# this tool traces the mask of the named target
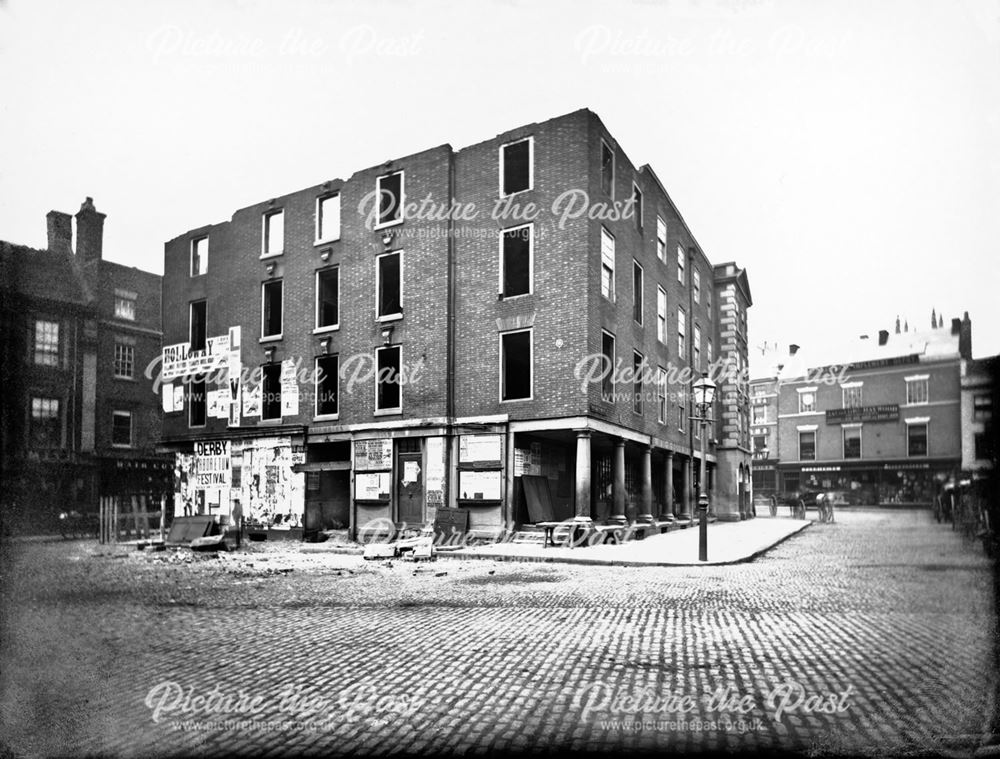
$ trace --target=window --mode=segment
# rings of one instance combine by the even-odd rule
[[[990,395],[986,394],[975,394],[973,397],[973,419],[976,421],[990,421],[992,418],[992,399]]]
[[[767,405],[758,405],[752,407],[752,425],[762,425],[767,423]]]
[[[712,340],[708,339],[706,344],[706,348],[707,364],[711,367],[714,361]]]
[[[681,433],[687,435],[687,430],[685,422],[686,411],[685,404],[685,393],[677,393],[677,408],[678,428]]]
[[[643,268],[635,259],[633,262],[633,317],[634,321],[641,325],[643,322]]]
[[[816,431],[799,431],[799,460],[815,460],[816,456]]]
[[[207,414],[207,401],[206,384],[204,378],[191,381],[188,384],[188,397],[187,401],[189,412],[189,427],[198,427],[205,426]]]
[[[134,379],[134,345],[116,341],[114,348],[114,374],[115,378],[126,379]]]
[[[136,304],[137,294],[124,291],[116,290],[115,294],[114,313],[115,318],[131,321],[135,321],[136,317]]]
[[[326,329],[339,326],[339,266],[316,271],[316,329]]]
[[[262,236],[262,248],[261,257],[275,256],[283,253],[284,241],[284,220],[283,209],[263,214],[262,220],[263,229]]]
[[[712,303],[712,291],[710,287],[705,293],[706,297],[706,308],[709,321],[713,318]]]
[[[681,285],[685,284],[685,254],[682,246],[678,245],[676,250],[677,266],[677,280]]]
[[[907,444],[908,456],[928,456],[928,425],[925,423],[914,423],[912,424],[907,424]]]
[[[283,280],[269,281],[262,284],[262,311],[261,334],[262,339],[278,338],[282,337],[283,295]]]
[[[205,236],[191,240],[190,263],[190,276],[195,276],[204,275],[207,270],[209,241],[208,236]]]
[[[402,313],[402,250],[377,256],[376,262],[377,318],[399,317]]]
[[[504,297],[512,297],[530,293],[532,286],[532,225],[528,225],[501,231],[501,292]]]
[[[799,413],[814,413],[816,410],[816,389],[800,390],[798,394],[799,408]]]
[[[60,326],[58,322],[35,320],[34,363],[43,366],[59,366],[60,347],[59,336]]]
[[[532,338],[531,329],[501,334],[501,401],[530,399],[532,395]]]
[[[189,342],[191,351],[204,350],[206,346],[207,336],[207,308],[206,301],[203,300],[191,302],[189,308]]]
[[[641,231],[643,227],[643,194],[637,185],[633,183],[633,191],[632,195],[636,225],[637,229]]]
[[[404,176],[403,172],[399,171],[380,177],[376,181],[376,193],[379,200],[379,211],[377,228],[396,224],[403,221],[403,204]]]
[[[604,194],[612,198],[614,197],[615,160],[614,153],[610,146],[602,140],[601,147],[601,188]]]
[[[614,385],[614,378],[613,380],[615,357],[615,336],[602,330],[602,398],[606,401],[613,401]]]
[[[505,196],[532,189],[532,159],[533,141],[531,137],[502,146],[500,150],[500,195]]]
[[[330,242],[340,239],[341,204],[339,194],[317,197],[316,206],[316,222],[315,239],[316,243]]]
[[[130,411],[122,411],[116,410],[112,412],[112,447],[132,447],[132,415]]]
[[[682,308],[678,308],[677,319],[678,317],[678,358],[683,361],[686,357],[685,349],[686,347],[685,337],[686,327],[686,313]]]
[[[666,371],[661,367],[657,367],[657,415],[658,421],[662,424],[666,422],[667,408],[667,376]]]
[[[62,428],[59,399],[52,398],[32,397],[31,404],[30,447],[38,449],[55,448],[62,448]]]
[[[602,227],[601,251],[602,259],[601,281],[602,295],[606,298],[613,301],[615,300],[615,285],[614,281],[615,261],[615,239],[606,229]]]
[[[656,235],[657,241],[656,246],[657,258],[664,263],[666,262],[667,238],[667,228],[666,223],[662,217],[657,216],[656,227]]]
[[[657,291],[657,339],[662,343],[666,343],[667,339],[667,298],[665,290],[659,285]]]
[[[860,459],[862,456],[862,446],[861,425],[845,425],[843,428],[843,455],[844,459]]]
[[[281,363],[269,363],[262,366],[261,399],[261,420],[280,419],[282,411],[281,394]]]
[[[863,387],[861,383],[851,383],[842,386],[843,400],[843,408],[858,408],[862,406],[862,391]]]
[[[694,303],[700,303],[700,297],[701,281],[700,272],[696,269],[692,269],[692,295]]]
[[[315,410],[316,416],[330,416],[339,414],[339,356],[335,355],[316,357],[315,368],[315,391],[316,395]]]
[[[694,361],[694,366],[699,372],[702,371],[701,360],[701,331],[700,326],[696,324],[694,327],[694,343],[693,347]]]
[[[390,346],[377,349],[376,354],[377,375],[376,380],[376,413],[383,412],[401,412],[401,384],[400,380],[401,364],[401,346]]]
[[[766,437],[765,435],[755,435],[753,438],[753,453],[756,458],[765,458],[765,452],[767,448]]]
[[[906,386],[906,403],[911,405],[916,404],[924,404],[928,403],[928,376],[920,376],[905,378]]]
[[[642,354],[634,351],[633,354],[633,410],[637,415],[642,413],[643,372],[644,358]]]

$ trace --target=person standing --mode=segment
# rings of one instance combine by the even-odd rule
[[[238,499],[233,505],[231,514],[233,526],[235,527],[236,533],[236,547],[238,550],[241,546],[241,541],[243,526],[243,512],[241,503]]]

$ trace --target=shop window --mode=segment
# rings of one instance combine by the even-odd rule
[[[500,149],[499,160],[500,170],[501,192],[502,197],[531,189],[532,185],[532,163],[533,141],[531,137],[504,145]]]
[[[908,456],[928,456],[928,424],[909,424],[907,427],[907,444]]]
[[[396,412],[401,411],[401,384],[399,380],[401,369],[401,346],[390,346],[377,349],[376,354],[377,373],[376,382],[376,412]]]
[[[531,224],[513,229],[502,230],[501,238],[502,295],[507,298],[530,293],[532,286],[532,249],[533,245]]]
[[[339,267],[316,271],[316,329],[326,329],[339,326],[339,292],[340,288]]]
[[[532,334],[530,329],[501,334],[501,401],[530,399],[532,395]]]
[[[267,420],[280,419],[282,414],[281,393],[281,363],[270,363],[262,366],[261,403],[261,420]]]
[[[799,431],[799,461],[816,460],[816,431]]]
[[[860,426],[843,426],[843,449],[844,459],[858,459],[862,458],[862,435]]]
[[[315,392],[316,396],[315,409],[316,416],[330,416],[339,414],[339,356],[335,355],[316,357],[315,366]]]
[[[283,321],[283,280],[278,280],[262,283],[262,311],[261,334],[263,339],[282,337]]]
[[[376,183],[376,190],[379,206],[378,223],[377,228],[398,224],[403,221],[403,206],[404,174],[402,170],[377,178]]]

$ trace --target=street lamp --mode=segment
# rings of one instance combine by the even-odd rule
[[[709,502],[706,486],[706,448],[707,426],[714,421],[710,416],[712,409],[716,388],[716,384],[711,380],[706,372],[693,386],[694,401],[698,416],[692,417],[692,421],[696,421],[700,424],[701,434],[701,457],[698,496],[699,524],[699,561],[708,561],[707,540],[708,510]]]

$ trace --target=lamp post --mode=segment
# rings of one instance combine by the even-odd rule
[[[709,500],[706,488],[706,446],[707,426],[714,421],[710,416],[713,404],[716,387],[706,372],[693,386],[694,400],[698,415],[691,420],[700,423],[701,437],[701,458],[698,488],[699,534],[699,561],[708,561],[707,537],[708,515]]]

